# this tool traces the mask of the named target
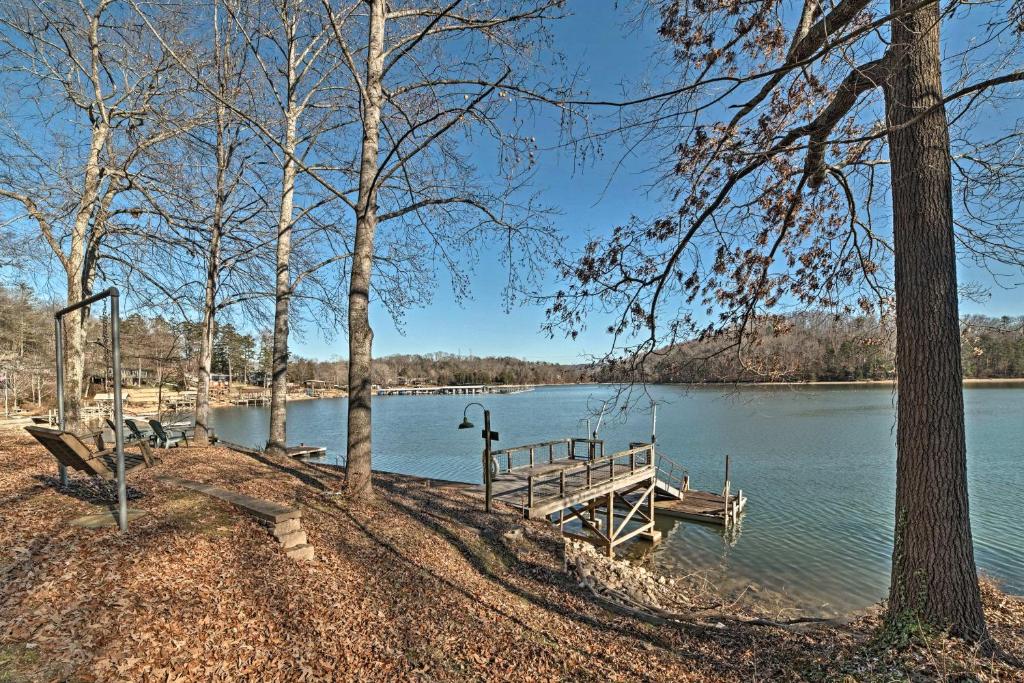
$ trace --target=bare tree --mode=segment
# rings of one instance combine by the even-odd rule
[[[647,3],[659,11],[660,33],[671,45],[681,78],[668,91],[643,93],[630,102],[595,103],[636,108],[616,123],[631,147],[652,142],[669,151],[661,184],[676,209],[664,218],[618,226],[607,240],[595,240],[578,259],[562,263],[571,285],[550,303],[552,325],[576,334],[597,304],[620,312],[609,329],[614,339],[610,356],[643,380],[645,361],[686,339],[721,339],[717,352],[740,348],[760,331],[785,328],[779,312],[808,306],[842,311],[895,306],[899,390],[896,525],[888,624],[899,629],[918,622],[978,640],[986,637],[975,568],[968,515],[956,272],[956,241],[966,257],[1019,267],[1022,229],[1009,198],[1020,182],[1020,131],[1011,123],[985,134],[962,123],[994,112],[1020,79],[1019,5],[989,4],[982,17],[963,15],[972,42],[948,45],[945,63],[940,53],[940,24],[960,17],[957,5],[895,0],[887,7],[864,0],[842,0],[830,6],[806,0],[798,17],[789,15],[783,3],[683,2]],[[953,204],[952,160],[963,188],[959,231]],[[985,204],[1003,210],[988,223],[970,218]],[[892,215],[892,231],[885,225],[887,193]],[[960,126],[951,151],[949,125]]]
[[[395,314],[415,301],[411,294],[430,285],[432,266],[422,258],[430,254],[452,273],[459,292],[469,283],[461,260],[478,240],[499,244],[509,264],[510,278],[530,271],[530,263],[516,267],[516,260],[549,253],[549,222],[524,187],[532,160],[532,140],[521,128],[526,106],[541,99],[537,94],[545,89],[538,64],[546,44],[545,24],[558,18],[562,2],[555,0],[498,0],[480,3],[423,1],[394,4],[381,0],[337,6],[324,0],[336,42],[357,92],[360,141],[351,161],[331,170],[358,169],[344,195],[356,221],[348,300],[349,365],[348,372],[347,489],[354,498],[371,494],[372,331],[368,317],[371,291]],[[497,144],[499,163],[496,181],[478,173],[469,160],[467,145],[479,145],[476,135],[486,135]]]
[[[0,197],[18,206],[26,220],[34,224],[65,272],[67,302],[75,302],[92,293],[103,242],[119,209],[117,201],[131,186],[132,167],[141,153],[177,134],[163,125],[168,115],[159,108],[176,85],[163,52],[131,23],[117,0],[98,0],[73,4],[33,0],[15,0],[0,8],[0,60],[6,79],[8,107],[1,132],[7,149],[0,172]],[[86,311],[82,309],[67,330],[67,412],[70,423],[77,424],[83,385]]]
[[[264,112],[250,112],[247,119],[260,121],[259,130],[270,139],[265,140],[276,156],[281,172],[275,246],[273,360],[268,451],[280,455],[286,450],[286,419],[289,318],[299,284],[322,269],[347,258],[347,249],[337,240],[344,227],[317,219],[337,197],[306,181],[308,162],[346,122],[337,116],[341,110],[335,103],[345,95],[335,81],[340,64],[330,49],[330,26],[322,19],[318,4],[310,0],[279,0],[267,4],[228,3],[229,9],[255,63],[255,71],[266,92]],[[293,267],[293,255],[304,239],[311,254],[300,273]]]
[[[252,111],[255,107],[249,81],[254,74],[247,57],[249,51],[236,23],[226,12],[221,2],[215,2],[211,8],[200,13],[199,22],[212,43],[210,57],[206,64],[197,66],[198,73],[206,78],[206,88],[217,94],[209,98],[201,87],[195,94],[199,110],[207,112],[206,125],[195,128],[184,140],[186,177],[182,177],[186,210],[175,212],[192,237],[185,242],[203,267],[202,300],[198,305],[201,321],[201,333],[199,349],[195,440],[200,445],[208,444],[210,411],[210,378],[218,316],[232,306],[244,304],[252,317],[258,314],[249,303],[268,296],[270,288],[264,274],[264,253],[274,241],[274,230],[263,230],[271,208],[264,198],[273,192],[263,182],[257,166],[263,161],[258,138],[236,110]]]
[[[274,157],[280,175],[277,196],[274,283],[271,293],[255,289],[249,294],[274,298],[273,355],[269,452],[283,454],[286,447],[286,415],[289,318],[297,298],[336,317],[339,300],[326,283],[324,273],[348,259],[345,224],[334,219],[331,204],[340,194],[315,173],[310,159],[316,159],[344,126],[344,90],[334,81],[340,65],[330,49],[330,28],[322,19],[319,4],[308,0],[276,0],[264,3],[224,2],[224,7],[253,65],[250,85],[257,93],[248,107],[234,101],[198,75],[185,54],[169,45],[147,7],[135,0],[128,0],[157,40],[168,50],[178,65],[192,75],[204,95],[255,132]],[[302,285],[308,285],[309,294],[299,295]]]

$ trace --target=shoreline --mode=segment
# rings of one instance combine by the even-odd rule
[[[0,635],[0,680],[148,680],[152,675],[191,680],[337,678],[340,662],[352,678],[371,680],[474,680],[507,679],[720,680],[875,677],[924,678],[935,671],[987,672],[1001,679],[1014,677],[1012,664],[993,661],[955,640],[938,639],[881,657],[869,644],[881,625],[877,608],[857,612],[849,618],[765,628],[779,613],[748,601],[745,589],[712,586],[698,576],[678,578],[599,556],[587,546],[569,546],[550,523],[527,520],[500,505],[489,515],[482,512],[477,487],[375,471],[375,497],[360,502],[333,495],[345,486],[341,469],[219,447],[186,447],[165,453],[163,463],[132,475],[133,507],[143,511],[122,535],[111,527],[84,532],[67,521],[105,508],[108,495],[77,476],[64,492],[56,487],[52,457],[25,435],[0,442],[0,492],[9,502],[0,539],[14,554],[6,573],[0,618],[11,626]],[[167,473],[301,510],[301,533],[315,554],[301,563],[288,557],[268,528],[240,509],[172,482]],[[1020,627],[1024,604],[985,581],[981,582],[989,628],[999,645],[1015,655],[1024,651]]]

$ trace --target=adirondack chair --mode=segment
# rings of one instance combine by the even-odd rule
[[[96,432],[89,435],[79,435],[53,428],[31,425],[24,428],[35,438],[64,466],[108,480],[115,480],[117,476],[117,456],[114,448],[90,449],[81,439],[85,436],[96,436]],[[150,467],[160,462],[152,454],[147,442],[141,441],[136,444],[140,449],[139,453],[124,452],[125,474],[141,468]]]
[[[148,421],[155,437],[156,445],[165,449],[174,446],[178,446],[182,443],[188,447],[188,435],[187,430],[177,428],[165,427],[158,420],[152,419]],[[172,434],[176,434],[179,436],[171,436],[168,432]]]
[[[147,434],[141,430],[135,420],[129,419],[124,420],[135,441],[145,441],[152,445],[155,445],[156,439],[155,434]]]
[[[124,434],[125,444],[133,441],[140,440],[140,436],[138,435],[129,428],[128,433]],[[116,434],[117,428],[114,423],[112,419],[108,418],[104,420],[105,422],[114,434],[116,439]]]

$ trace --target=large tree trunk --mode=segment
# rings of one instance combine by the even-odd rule
[[[101,156],[109,136],[109,129],[104,121],[96,121],[91,132],[90,147],[84,170],[84,179],[81,197],[77,207],[71,236],[69,252],[66,257],[60,253],[67,277],[67,301],[69,305],[79,302],[89,294],[95,271],[95,261],[89,258],[87,239],[89,227],[99,195],[102,179]],[[78,431],[83,427],[81,419],[82,398],[84,394],[87,310],[83,308],[68,315],[63,321],[66,334],[65,351],[65,386],[64,395],[65,423],[71,431]]]
[[[892,66],[886,89],[891,161],[896,301],[898,394],[896,523],[888,614],[890,625],[906,628],[922,624],[973,639],[987,636],[980,599],[969,517],[965,440],[948,123],[942,101],[938,4],[932,4],[893,19],[891,48]],[[903,12],[911,0],[891,0],[893,13]]]
[[[293,225],[294,191],[296,172],[294,156],[296,145],[296,121],[291,107],[286,118],[282,191],[279,218],[276,254],[275,315],[273,332],[271,397],[269,437],[267,451],[276,455],[286,455],[287,371],[288,361],[289,311],[292,288],[290,274],[291,237]]]
[[[346,467],[348,494],[355,498],[372,495],[372,435],[371,416],[372,386],[371,371],[373,334],[369,320],[368,311],[374,248],[374,236],[377,223],[376,206],[380,118],[381,114],[384,53],[385,0],[370,0],[367,57],[367,70],[363,108],[361,158],[356,217],[355,251],[352,263],[349,297],[349,349],[347,451]]]
[[[210,242],[207,254],[207,264],[203,312],[202,335],[200,347],[199,380],[197,389],[195,429],[194,438],[197,445],[204,446],[209,445],[210,391],[218,281],[220,270],[220,247],[223,229],[222,223],[225,199],[225,176],[228,160],[223,122],[227,112],[223,106],[218,106],[216,142],[217,166],[215,185],[215,201],[210,230]]]

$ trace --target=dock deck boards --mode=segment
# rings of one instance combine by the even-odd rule
[[[680,519],[705,522],[722,525],[726,524],[726,499],[722,495],[704,491],[691,490],[684,493],[682,500],[674,499],[658,500],[655,505],[656,513]],[[728,503],[732,503],[737,500],[737,494],[730,494]],[[741,512],[746,500],[745,496],[740,502],[741,506]]]
[[[326,456],[326,447],[303,445],[300,446],[293,446],[286,449],[287,455],[291,457],[298,458],[321,457]]]
[[[531,475],[535,478],[535,497],[540,502],[559,497],[559,480],[556,475],[562,470],[567,470],[585,465],[587,460],[558,460],[552,463],[544,463],[498,474],[492,479],[492,499],[505,502],[515,507],[525,508],[527,504],[528,482]],[[592,468],[590,489],[596,489],[609,481],[612,476],[616,477],[617,488],[628,485],[624,481],[620,481],[630,470],[629,464],[615,463],[614,476],[608,464]],[[566,477],[567,489],[573,492],[580,490],[585,483],[585,471],[574,471]],[[650,466],[638,466],[635,471],[642,474],[641,479],[651,477]]]
[[[542,485],[536,489],[544,492],[544,500],[557,495],[558,480],[557,475],[560,470],[576,467],[587,461],[583,459],[563,459],[528,467],[522,467],[495,475],[492,481],[492,499],[499,500],[519,509],[527,509],[528,479],[532,475],[536,478],[547,477]],[[657,500],[655,504],[656,514],[674,518],[720,525],[726,525],[726,500],[721,494],[699,490],[688,490],[681,499],[670,498]],[[608,467],[593,469],[593,486],[608,478]],[[620,476],[629,469],[627,465],[616,463],[616,475]],[[728,503],[737,501],[737,494],[730,494]],[[745,496],[741,502],[741,512],[746,501]],[[572,480],[578,477],[578,473],[571,475]]]

